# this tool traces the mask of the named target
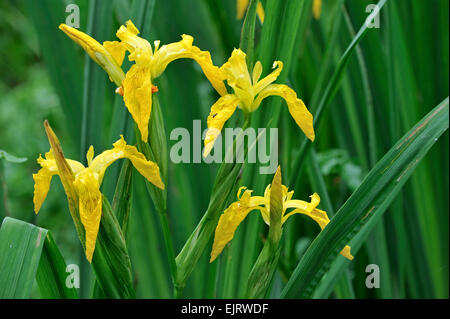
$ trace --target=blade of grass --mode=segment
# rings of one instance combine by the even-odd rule
[[[324,208],[330,218],[331,218],[335,215],[335,211],[332,204],[324,179],[319,167],[316,152],[314,147],[310,149],[309,160],[309,168],[308,173],[311,185],[314,190],[319,194],[320,194],[322,207]],[[347,270],[343,275],[342,279],[338,281],[336,288],[336,297],[348,299],[349,298],[355,298],[355,293],[351,284],[350,274]]]
[[[39,264],[37,271],[36,278],[42,298],[49,299],[77,299],[78,297],[77,291],[75,287],[69,288],[66,283],[66,278],[68,274],[66,271],[66,263],[57,246],[56,245],[50,232],[47,231]]]
[[[305,7],[304,2],[290,2],[285,6],[280,6],[280,2],[276,5],[268,1],[267,6],[272,5],[274,10],[278,10],[271,14],[268,13],[263,26],[261,44],[259,49],[260,54],[259,59],[267,71],[270,64],[275,60],[279,60],[283,61],[285,70],[290,69],[294,55],[295,42],[297,38],[297,32],[301,28],[301,20]],[[245,240],[243,244],[246,255],[242,262],[241,271],[241,278],[247,278],[260,251],[261,241],[259,229],[262,227],[261,219],[252,217],[248,221],[245,232],[246,232]],[[282,99],[272,99],[259,108],[266,111],[255,112],[254,116],[255,120],[254,128],[264,127],[269,128],[278,127],[280,115],[287,110],[281,106]],[[258,169],[256,165],[250,166],[246,169],[253,172],[243,179],[250,181],[245,185],[251,185],[255,193],[262,193],[265,187],[270,181],[270,175],[265,175],[254,173]],[[278,31],[281,35],[278,43],[272,39],[266,39],[265,36],[273,33]],[[280,74],[277,80],[281,83],[286,82],[289,72],[285,71]],[[238,296],[244,296],[246,288],[241,285]]]
[[[370,22],[376,14],[378,14],[386,2],[386,0],[380,0],[377,5],[379,11],[374,11],[367,19],[354,38],[342,56],[336,69],[331,77],[330,81],[323,94],[316,111],[314,114],[314,125],[316,128],[320,121],[323,110],[328,106],[338,90],[340,82],[349,60],[356,46],[369,29],[367,21]],[[311,145],[312,144],[304,137],[301,146],[299,155],[295,158],[292,171],[297,173],[290,178],[290,185],[296,185],[297,180],[300,176],[300,173],[306,152]]]
[[[44,243],[48,230],[7,216],[3,221],[0,231],[0,298],[4,299],[17,298],[21,299],[30,297],[31,291],[39,265]]]
[[[84,86],[83,94],[82,115],[80,157],[85,163],[85,155],[88,149],[89,145],[93,145],[95,149],[102,149],[102,131],[100,128],[103,121],[103,117],[105,101],[105,93],[110,86],[107,75],[86,53],[85,58],[84,78],[83,82]],[[106,40],[109,40],[110,34],[112,30],[112,8],[111,4],[103,1],[94,0],[89,2],[89,11],[88,24],[86,33],[101,43]],[[70,41],[69,38],[64,41]]]
[[[31,20],[35,27],[39,42],[40,50],[51,80],[58,96],[63,110],[66,115],[67,124],[73,141],[79,141],[81,136],[81,111],[83,86],[82,77],[80,73],[83,64],[75,44],[67,40],[65,35],[58,29],[58,25],[65,21],[65,11],[63,1],[44,0],[39,2],[33,1],[28,2],[24,7],[30,20]]]
[[[318,284],[320,279],[329,268],[331,261],[335,259],[342,247],[354,237],[364,224],[374,226],[376,220],[372,217],[382,215],[392,201],[411,175],[417,165],[431,147],[448,128],[449,122],[449,108],[448,98],[437,106],[399,140],[368,174],[363,182],[341,208],[331,221],[313,242],[302,258],[283,291],[282,298],[310,297]]]

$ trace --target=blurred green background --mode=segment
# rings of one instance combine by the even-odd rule
[[[106,149],[130,127],[125,108],[113,93],[115,88],[98,66],[84,67],[88,61],[84,52],[56,27],[66,19],[65,5],[75,2],[80,8],[80,29],[101,41],[115,39],[115,30],[129,18],[139,26],[143,37],[152,41],[160,38],[162,44],[178,41],[183,33],[194,36],[194,45],[210,52],[216,66],[224,63],[234,47],[238,47],[242,21],[236,19],[236,2],[231,0],[99,1],[66,1],[62,0],[24,1],[0,1],[0,149],[28,160],[22,164],[0,160],[1,219],[7,215],[50,229],[67,263],[81,264],[82,275],[81,297],[89,297],[93,278],[73,227],[61,183],[56,178],[38,217],[33,212],[33,173],[38,170],[36,158],[50,149],[41,123],[47,118],[62,142],[66,157],[84,161],[85,144],[80,143],[83,119],[88,128],[85,143],[94,145],[97,154]],[[382,10],[379,29],[373,29],[362,39],[357,53],[352,56],[340,88],[316,131],[315,153],[335,211],[344,203],[370,169],[394,143],[418,121],[449,94],[449,21],[447,0],[390,0]],[[421,298],[448,297],[449,187],[449,141],[447,131],[427,155],[350,265],[349,272],[353,293],[344,296],[362,298]],[[284,67],[289,83],[308,106],[318,99],[344,51],[367,16],[365,9],[372,1],[346,0],[342,9],[339,1],[324,1],[320,20],[309,17],[305,30],[299,30],[291,62]],[[170,277],[157,218],[141,178],[134,180],[133,201],[128,241],[138,297],[152,298],[169,297],[171,293]],[[192,133],[192,120],[200,119],[204,129],[209,109],[217,97],[198,66],[192,60],[179,60],[171,64],[157,83],[168,137],[175,127],[185,127]],[[179,251],[206,209],[217,165],[169,163],[169,217],[174,238],[175,250]],[[185,294],[194,297],[237,297],[242,293],[239,288],[247,273],[238,256],[226,267],[225,260],[237,252],[232,246],[215,265],[208,265],[206,253],[190,280]],[[294,267],[309,243],[318,234],[319,228],[308,219],[298,216],[287,225],[289,243],[284,246],[282,265],[274,284],[274,296],[281,290],[284,272]],[[300,134],[292,119],[284,112],[280,124],[280,163],[287,177],[293,174],[291,165],[298,149]],[[287,186],[296,190],[296,198],[304,199],[317,189],[311,176],[308,164],[296,184]],[[380,266],[382,279],[380,289],[367,289],[365,285],[365,266],[372,263]],[[121,163],[115,163],[106,176],[102,191],[111,198]],[[257,232],[252,240],[260,247],[259,239],[266,230],[256,215],[248,217],[256,226]],[[244,223],[235,235],[239,244],[249,240]],[[256,46],[259,42],[261,24],[256,25]],[[208,278],[219,278],[213,291]],[[263,105],[256,113],[268,113],[267,105]],[[231,267],[236,277],[227,275]],[[330,297],[343,296],[335,291]],[[40,297],[36,289],[33,296]]]

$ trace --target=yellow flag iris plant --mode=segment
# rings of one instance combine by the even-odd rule
[[[62,179],[66,180],[72,192],[67,189],[67,183],[65,186],[67,197],[71,200],[78,199],[78,209],[81,221],[84,227],[86,234],[86,257],[91,263],[94,250],[102,212],[102,195],[100,191],[100,186],[102,182],[105,171],[115,161],[122,158],[128,158],[140,174],[157,187],[164,189],[164,184],[161,179],[158,165],[153,162],[146,160],[145,156],[141,153],[133,146],[128,145],[121,135],[121,138],[113,144],[113,148],[102,153],[94,157],[94,150],[91,145],[87,154],[87,167],[77,161],[64,158],[61,151],[55,150],[55,146],[51,146],[50,151],[45,154],[45,158],[39,156],[37,161],[41,168],[33,177],[35,183],[34,190],[34,205],[35,213],[38,213],[46,197],[49,190],[51,181],[53,176],[57,175]],[[59,149],[59,141],[47,121],[45,125],[48,136],[51,145],[55,145]],[[59,166],[55,156],[55,151],[60,155]],[[66,163],[66,167],[60,166]]]

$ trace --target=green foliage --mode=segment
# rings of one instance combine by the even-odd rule
[[[101,190],[105,196],[103,218],[93,265],[87,263],[67,207],[67,199],[57,177],[38,216],[33,213],[33,174],[39,169],[35,159],[50,149],[41,124],[47,118],[63,144],[66,157],[84,162],[87,147],[92,144],[100,154],[123,134],[129,144],[138,143],[131,117],[104,71],[56,27],[66,19],[65,0],[0,2],[0,49],[3,54],[0,64],[0,150],[0,186],[0,218],[4,218],[0,233],[0,296],[15,298],[74,298],[78,297],[149,298],[170,298],[173,292],[188,298],[224,298],[245,297],[249,275],[259,255],[273,262],[274,274],[267,297],[318,298],[448,298],[449,180],[448,100],[449,90],[449,1],[381,0],[380,28],[368,28],[366,7],[374,1],[323,1],[321,19],[312,18],[312,0],[296,1],[262,0],[266,17],[262,25],[256,17],[256,0],[242,20],[236,20],[236,0],[74,1],[80,7],[80,30],[101,41],[114,40],[117,28],[130,18],[148,41],[161,40],[161,45],[180,40],[180,34],[193,35],[195,45],[210,52],[215,65],[223,65],[235,47],[245,48],[250,62],[262,61],[263,76],[269,73],[274,60],[283,60],[284,68],[276,83],[288,83],[313,113],[316,136],[314,144],[307,140],[291,118],[282,99],[268,98],[252,116],[251,127],[279,127],[279,160],[285,185],[295,192],[294,198],[305,199],[315,191],[322,197],[319,208],[327,211],[332,222],[322,231],[305,217],[292,218],[285,224],[276,259],[272,250],[267,254],[268,229],[257,214],[250,214],[216,262],[208,263],[214,230],[220,214],[236,197],[238,186],[246,186],[261,195],[273,176],[258,174],[259,164],[175,164],[167,157],[174,142],[169,135],[175,127],[187,128],[193,137],[192,120],[201,120],[203,130],[211,106],[219,97],[193,60],[181,60],[170,64],[164,74],[153,83],[160,91],[154,95],[149,144],[139,143],[138,148],[160,165],[166,189],[162,192],[143,180],[126,159],[112,165],[105,176]],[[65,286],[66,262],[81,265],[81,289],[76,291]],[[381,265],[381,289],[365,288],[366,264]],[[352,247],[353,262],[337,255],[346,242]],[[242,126],[242,112],[238,110],[225,126]],[[131,64],[126,56],[123,67],[126,72]],[[39,289],[32,289],[35,278]]]
[[[46,236],[48,231],[44,229],[25,222],[7,217],[3,221],[0,231],[0,270],[0,298],[29,298],[38,267]]]

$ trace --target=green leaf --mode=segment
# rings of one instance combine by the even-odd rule
[[[79,55],[80,49],[58,29],[59,24],[65,22],[66,15],[63,1],[41,0],[43,1],[31,1],[26,3],[24,7],[30,20],[34,24],[38,38],[40,50],[53,85],[59,98],[61,105],[66,116],[67,124],[71,133],[73,141],[80,141],[82,93],[83,88],[82,81],[82,62]]]
[[[176,258],[177,271],[175,285],[180,292],[185,287],[186,281],[196,266],[216,228],[220,216],[224,209],[231,192],[235,187],[243,164],[237,161],[237,154],[243,143],[244,145],[244,160],[247,156],[247,143],[244,142],[243,133],[250,123],[247,118],[243,127],[243,131],[237,136],[232,147],[228,148],[225,162],[221,164],[213,185],[208,207],[202,218],[184,245],[182,249]],[[256,147],[253,143],[250,148]]]
[[[29,298],[39,264],[44,243],[48,230],[36,226],[13,218],[6,217],[3,222],[0,231],[0,299],[22,298]]]
[[[76,287],[70,288],[66,285],[66,279],[68,275],[66,271],[66,265],[65,261],[54,241],[50,232],[48,232],[45,239],[37,273],[36,278],[42,298],[51,299],[74,299],[78,298]]]
[[[110,88],[110,95],[114,95],[113,91],[105,71],[91,59],[89,55],[85,52],[85,64],[83,82],[83,102],[81,106],[82,113],[81,124],[81,144],[80,148],[81,154],[80,158],[84,161],[86,152],[91,144],[96,149],[102,149],[102,125],[104,121],[105,106],[106,104],[105,93]],[[89,2],[89,11],[88,24],[87,28],[84,32],[101,43],[106,40],[110,40],[110,36],[112,29],[112,4],[104,1],[94,0]],[[69,38],[65,38],[65,42],[73,41]],[[77,73],[81,73],[80,69]]]
[[[240,49],[246,53],[246,60],[250,73],[253,68],[253,61],[254,39],[255,31],[256,11],[258,0],[250,0],[250,1],[244,21],[243,26],[241,32]]]
[[[131,264],[124,238],[119,224],[113,213],[109,203],[105,197],[103,197],[103,203],[101,223],[99,229],[96,247],[92,262],[92,266],[99,284],[107,298],[134,298],[135,294],[133,284],[131,269]]]
[[[322,96],[314,113],[314,127],[316,127],[320,121],[324,109],[328,106],[338,90],[345,70],[348,64],[349,60],[357,45],[365,34],[367,33],[369,29],[366,21],[370,21],[369,18],[377,12],[375,10],[367,19],[349,45],[339,61],[338,65],[330,79],[329,83]],[[299,155],[295,159],[292,171],[296,172],[300,171],[305,157],[308,152],[305,151],[312,145],[306,138],[303,138],[303,143],[302,143]],[[301,174],[295,174],[291,179],[289,184],[294,185]],[[387,0],[380,0],[377,5],[380,11]]]
[[[341,249],[355,237],[362,227],[373,227],[378,219],[384,212],[408,179],[417,165],[431,147],[448,128],[449,124],[448,96],[442,103],[437,106],[398,141],[391,149],[375,166],[369,173],[360,186],[345,203],[331,221],[313,242],[298,264],[282,293],[282,298],[310,297],[324,274],[330,267],[331,263],[336,257]]]

